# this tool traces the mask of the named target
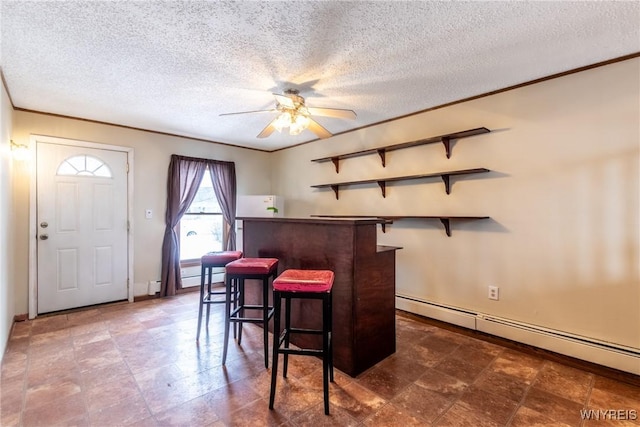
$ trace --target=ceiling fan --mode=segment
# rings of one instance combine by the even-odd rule
[[[220,114],[220,116],[255,113],[270,112],[275,112],[280,113],[256,136],[259,138],[265,138],[269,136],[276,130],[280,133],[284,128],[289,128],[289,134],[294,135],[299,134],[307,128],[313,132],[320,138],[327,138],[333,135],[310,116],[320,116],[347,119],[355,119],[356,115],[355,111],[344,109],[307,107],[305,104],[305,99],[299,95],[298,89],[286,89],[283,94],[273,94],[276,101],[276,107],[273,109]]]

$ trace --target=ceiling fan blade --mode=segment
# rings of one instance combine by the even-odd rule
[[[269,112],[277,112],[277,110],[275,109],[271,109],[269,110],[258,110],[241,112],[225,113],[219,114],[219,116],[237,115],[242,114],[258,113]]]
[[[284,107],[288,108],[293,109],[295,108],[295,104],[291,98],[285,95],[276,94],[274,93],[273,95],[278,103]]]
[[[328,138],[334,135],[314,120],[310,118],[309,119],[309,124],[308,129],[315,133],[319,138]]]
[[[313,115],[329,117],[347,119],[356,119],[357,115],[353,110],[343,109],[327,108],[323,108],[307,107],[310,114]]]
[[[275,119],[269,123],[257,136],[257,138],[264,138],[268,137],[274,132],[275,128],[273,124],[275,121]]]

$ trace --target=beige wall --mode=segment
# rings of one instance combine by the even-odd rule
[[[13,165],[11,155],[10,141],[12,132],[12,120],[13,110],[4,85],[0,84],[1,89],[0,100],[0,207],[0,354],[4,354],[5,347],[7,342],[15,314],[14,307],[14,287],[12,283],[14,275],[14,270],[12,261],[13,257],[12,206],[13,206],[12,175]]]
[[[147,281],[160,279],[161,266],[160,262],[162,241],[165,227],[166,191],[167,171],[171,154],[210,158],[236,162],[238,194],[271,194],[271,177],[270,158],[268,153],[170,136],[106,125],[27,112],[14,111],[13,138],[15,142],[29,144],[31,134],[59,137],[134,148],[133,228],[134,232],[134,281],[136,289],[145,289]],[[16,207],[16,219],[15,227],[20,237],[16,257],[17,277],[15,291],[15,313],[27,313],[28,301],[29,173],[25,170],[17,179],[17,191],[19,202]],[[153,219],[147,220],[144,214],[149,207],[154,213]]]
[[[287,198],[287,215],[332,214],[390,215],[488,215],[492,219],[452,225],[452,237],[447,237],[439,221],[400,220],[378,235],[380,243],[404,247],[397,255],[397,294],[478,312],[640,349],[639,205],[640,59],[633,59],[429,112],[279,152],[273,154],[273,192]],[[452,158],[447,160],[441,143],[387,153],[387,167],[383,168],[377,155],[344,160],[337,175],[331,163],[310,163],[315,158],[485,126],[493,132],[455,142]],[[343,189],[338,201],[331,190],[317,191],[308,186],[315,184],[471,168],[486,167],[493,172],[454,180],[451,194],[446,196],[441,179],[389,184],[385,199],[376,184]],[[487,298],[488,285],[500,286],[500,301],[492,301]]]

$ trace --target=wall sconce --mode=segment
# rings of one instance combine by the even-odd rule
[[[17,144],[12,140],[10,141],[12,154],[15,160],[22,161],[29,159],[30,155],[28,146],[23,144]]]

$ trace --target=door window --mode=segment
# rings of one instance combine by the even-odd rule
[[[112,177],[112,173],[108,165],[101,160],[95,157],[87,155],[78,155],[67,158],[60,164],[57,170],[57,175],[85,176],[89,176],[110,178]]]

